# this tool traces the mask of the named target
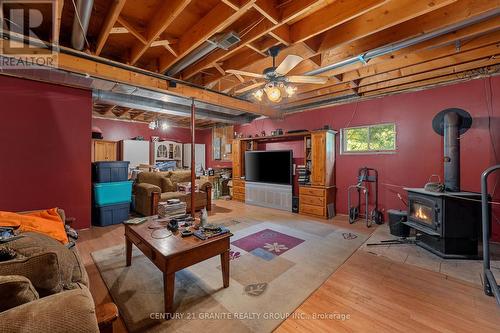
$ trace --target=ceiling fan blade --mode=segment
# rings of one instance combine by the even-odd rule
[[[226,73],[233,74],[235,74],[245,76],[258,78],[262,78],[264,77],[263,74],[260,74],[249,72],[237,70],[235,70],[229,69],[231,70],[226,70]]]
[[[288,82],[297,83],[301,83],[320,84],[324,84],[328,81],[328,77],[314,76],[287,76]]]
[[[241,94],[246,92],[257,88],[261,86],[265,85],[266,82],[258,82],[240,89],[235,91],[235,94]]]
[[[297,55],[288,55],[281,63],[276,69],[275,72],[280,75],[285,75],[291,70],[299,64],[303,59],[303,58]]]

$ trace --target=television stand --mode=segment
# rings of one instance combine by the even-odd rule
[[[286,185],[269,183],[253,182],[245,181],[245,203],[259,206],[278,209],[292,212],[292,200],[293,192],[292,185]]]

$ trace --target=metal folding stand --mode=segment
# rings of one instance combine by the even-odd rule
[[[487,169],[482,173],[481,180],[481,190],[482,212],[482,223],[483,245],[483,262],[484,284],[484,291],[486,295],[495,297],[497,304],[500,305],[500,289],[490,268],[489,238],[490,224],[490,211],[488,201],[489,196],[488,195],[487,180],[489,175],[495,171],[500,170],[500,165],[496,165]]]

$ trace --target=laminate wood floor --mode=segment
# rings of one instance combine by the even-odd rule
[[[500,307],[496,306],[493,298],[485,296],[479,286],[446,275],[407,264],[397,262],[359,250],[356,252],[279,327],[275,332],[482,332],[500,332]],[[89,276],[92,294],[96,304],[113,301],[90,255],[91,252],[124,243],[123,226],[118,225],[102,228],[93,228],[80,231],[80,238],[77,244]],[[246,205],[238,202],[217,200],[211,215],[217,218],[231,217],[238,218],[245,217],[270,221],[277,218],[304,219],[302,216],[276,210]],[[318,223],[330,223],[362,233],[372,232],[374,228],[368,229],[360,222],[349,225],[345,217],[340,216],[330,221],[317,219]],[[118,320],[114,325],[115,332],[128,332],[122,320]]]

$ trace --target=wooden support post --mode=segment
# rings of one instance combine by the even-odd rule
[[[191,215],[194,219],[195,215],[195,177],[196,179],[195,172],[195,101],[193,97],[192,99],[191,112]]]

